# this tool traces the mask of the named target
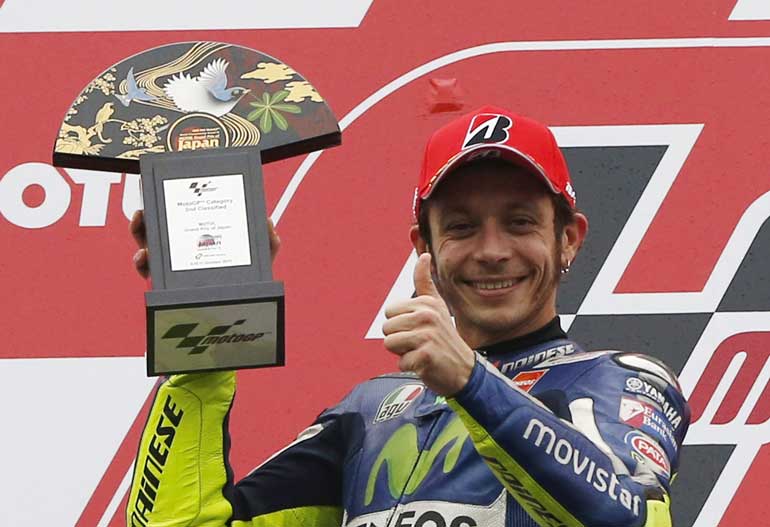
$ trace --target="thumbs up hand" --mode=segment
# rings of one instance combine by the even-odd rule
[[[387,319],[382,328],[385,335],[384,346],[391,352],[399,356],[399,368],[403,371],[411,371],[417,374],[430,389],[440,395],[451,396],[460,391],[468,381],[475,362],[475,353],[462,339],[457,332],[446,304],[440,295],[433,281],[431,273],[431,254],[423,253],[419,258],[414,271],[414,283],[417,297],[388,306],[385,312]]]

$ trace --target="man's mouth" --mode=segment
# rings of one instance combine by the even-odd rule
[[[523,279],[522,277],[518,278],[496,279],[492,280],[488,279],[484,280],[470,280],[465,282],[475,289],[486,291],[493,291],[507,289],[519,284]]]

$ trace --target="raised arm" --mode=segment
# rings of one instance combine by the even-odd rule
[[[172,526],[233,526],[338,527],[342,519],[341,472],[346,446],[345,433],[349,414],[345,410],[346,403],[325,412],[292,443],[255,469],[241,481],[234,483],[228,460],[229,443],[228,418],[235,391],[235,372],[174,375],[158,389],[139,447],[126,514],[126,525],[130,527]]]
[[[541,366],[554,388],[540,395],[542,402],[521,390],[480,356],[465,388],[448,401],[466,426],[477,450],[504,486],[540,525],[670,527],[669,483],[678,465],[678,453],[689,419],[689,409],[675,384],[646,370],[641,371],[624,368],[613,354],[605,353],[579,364],[553,364]],[[649,389],[646,394],[658,400],[645,400],[645,383]],[[651,421],[644,421],[645,410],[651,417]]]

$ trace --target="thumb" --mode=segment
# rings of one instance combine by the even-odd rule
[[[419,257],[414,270],[414,285],[417,296],[426,295],[441,298],[433,281],[431,270],[431,264],[432,258],[430,253],[422,253]]]

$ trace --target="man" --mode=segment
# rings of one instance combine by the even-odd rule
[[[562,332],[556,312],[556,293],[561,274],[568,272],[587,232],[587,218],[577,211],[567,167],[550,131],[539,123],[495,107],[485,107],[453,121],[435,133],[427,146],[414,204],[416,223],[409,234],[420,257],[414,271],[415,297],[387,308],[384,346],[397,357],[402,373],[382,376],[359,385],[336,407],[326,410],[294,442],[235,484],[227,465],[227,418],[234,392],[234,372],[174,375],[160,387],[140,446],[127,511],[127,525],[346,526],[359,527],[670,526],[669,484],[678,467],[678,452],[689,424],[689,410],[673,373],[657,360],[634,353],[583,351]],[[146,272],[146,248],[135,257],[140,272]],[[141,216],[135,217],[131,229],[141,234]],[[273,253],[279,241],[270,227]]]

